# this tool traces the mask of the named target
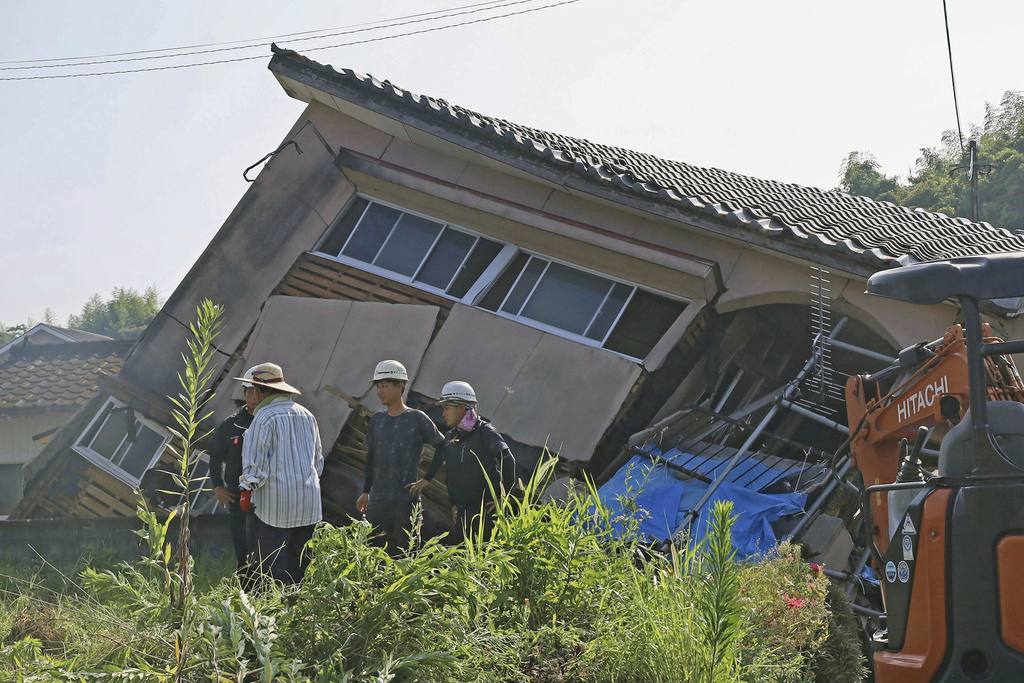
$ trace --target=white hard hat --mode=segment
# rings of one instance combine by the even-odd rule
[[[464,381],[452,381],[447,383],[443,386],[439,400],[439,403],[474,404],[478,401],[473,387],[468,383]]]
[[[404,365],[398,361],[394,360],[385,360],[378,363],[373,374],[371,382],[375,382],[381,380],[390,380],[408,382],[409,380],[408,374]]]

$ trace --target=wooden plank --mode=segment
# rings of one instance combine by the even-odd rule
[[[101,518],[109,516],[104,505],[95,499],[87,495],[80,495],[76,501],[75,509],[81,516],[88,517],[92,517]]]
[[[134,502],[130,503],[119,498],[95,483],[88,483],[83,488],[83,492],[95,498],[107,506],[114,516],[122,516],[129,517],[134,516],[136,508]]]

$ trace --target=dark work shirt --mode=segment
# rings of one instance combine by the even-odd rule
[[[446,435],[445,441],[438,449],[426,475],[426,479],[433,479],[443,463],[447,465],[447,486],[450,503],[457,506],[479,505],[483,501],[491,499],[491,485],[497,495],[503,487],[507,493],[515,483],[516,471],[515,459],[500,433],[489,423],[481,419],[469,433],[453,427]]]
[[[237,493],[242,467],[241,458],[243,434],[253,421],[253,415],[243,406],[238,412],[225,420],[217,427],[212,436],[212,442],[209,449],[210,465],[210,477],[213,487],[223,486],[231,492]]]
[[[406,500],[410,497],[406,486],[416,481],[424,444],[437,446],[444,438],[427,415],[419,410],[408,409],[397,416],[389,416],[386,411],[374,414],[371,418],[367,438],[368,451],[363,492],[371,493],[373,500]]]

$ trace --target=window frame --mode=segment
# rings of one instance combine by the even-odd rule
[[[91,432],[93,428],[101,418],[105,421],[113,417],[107,412],[112,408],[129,408],[127,404],[110,395],[106,400],[79,435],[71,449],[104,471],[132,487],[138,487],[141,483],[141,478],[137,478],[101,453],[82,443],[85,436]],[[147,471],[153,467],[162,457],[171,438],[171,434],[163,427],[134,410],[134,419],[142,425],[152,430],[162,437],[161,442],[143,472]],[[96,437],[102,429],[102,423],[90,441],[94,441]],[[124,437],[115,449],[115,453],[124,443]]]
[[[614,331],[638,290],[642,290],[684,304],[682,316],[693,301],[684,297],[641,285],[574,263],[515,245],[471,229],[359,192],[350,199],[325,231],[312,250],[313,254],[478,309],[538,330],[594,348],[600,349],[636,363],[641,363],[645,359],[631,356],[603,346]],[[373,203],[444,225],[411,277],[347,256],[342,253]],[[521,314],[552,263],[598,277],[610,282],[609,288],[582,335],[529,318]],[[473,249],[480,239],[487,239],[504,246],[461,298],[435,287],[415,280],[443,233],[449,227],[474,237],[475,241],[449,281],[450,287],[467,261]],[[480,307],[478,303],[519,253],[548,262],[524,301],[519,314],[513,315],[503,312],[501,308],[529,265],[528,261],[494,311]],[[616,284],[630,287],[631,291],[606,332],[602,340],[598,341],[585,336]],[[363,199],[368,202],[336,255],[321,251],[320,247],[327,241],[338,222],[357,199]],[[375,260],[394,233],[398,220],[378,250]]]
[[[359,193],[350,200],[318,241],[313,250],[315,254],[422,290],[455,301],[467,303],[466,299],[473,291],[477,283],[471,286],[466,297],[459,298],[451,295],[447,291],[416,280],[446,229],[450,228],[473,238],[473,242],[449,279],[448,288],[452,285],[467,262],[473,250],[482,238],[508,247],[506,243],[484,234],[392,203]],[[369,209],[374,203],[426,220],[440,224],[441,228],[411,276],[406,275],[348,256],[343,253]],[[338,220],[358,197],[367,200],[368,204],[355,222],[351,233],[342,244],[337,255],[321,251],[321,246],[326,242]],[[394,234],[398,224],[397,220],[374,256],[374,261],[378,258]],[[500,250],[491,265],[501,256]],[[489,265],[477,282],[488,272]]]
[[[525,250],[520,250],[521,253],[527,254],[529,258],[523,268],[494,312],[509,319],[547,331],[558,330],[559,335],[602,349],[615,328],[639,287],[634,284],[618,280],[596,272]],[[592,315],[581,335],[543,322],[530,317],[523,313],[553,263],[603,279],[609,283],[604,296]],[[590,329],[617,283],[631,289],[628,295],[602,338],[598,341],[585,335]],[[521,304],[518,313],[512,314],[502,310],[504,305],[513,292],[534,258],[545,262],[544,267]],[[637,360],[641,360],[620,353],[618,355]],[[619,353],[610,349],[606,349],[615,353]]]

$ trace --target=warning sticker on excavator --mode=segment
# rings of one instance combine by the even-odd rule
[[[902,529],[902,533],[907,534],[916,534],[916,529],[911,518],[909,512],[905,517]]]
[[[898,571],[897,569],[898,578],[901,583],[908,583],[910,576],[910,571],[908,563],[905,561],[901,561],[898,565]]]
[[[897,569],[895,563],[889,560],[885,567],[885,572],[886,580],[890,583],[894,583],[897,577]]]
[[[914,560],[913,553],[913,542],[911,536],[905,534],[902,538],[902,545],[903,559],[910,561]]]

